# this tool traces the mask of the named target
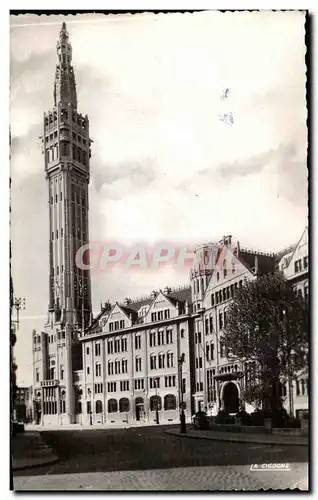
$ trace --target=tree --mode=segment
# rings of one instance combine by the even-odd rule
[[[301,370],[307,367],[308,339],[308,304],[293,288],[291,284],[286,280],[281,272],[274,273],[262,276],[253,281],[245,281],[242,287],[238,289],[227,311],[227,320],[224,331],[224,341],[227,349],[228,357],[234,356],[248,362],[249,368],[247,375],[249,383],[246,388],[244,396],[247,401],[271,410],[274,419],[278,418],[282,405],[281,383]]]

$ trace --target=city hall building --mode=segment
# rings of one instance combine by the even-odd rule
[[[35,422],[44,426],[74,424],[91,425],[146,422],[153,423],[177,423],[182,407],[188,422],[195,411],[209,409],[213,415],[223,408],[230,412],[237,411],[243,388],[249,383],[247,363],[229,361],[225,356],[225,348],[222,337],[228,307],[237,289],[246,280],[252,280],[279,267],[304,295],[308,296],[308,230],[304,232],[298,244],[276,255],[244,249],[228,235],[218,242],[217,265],[215,269],[205,263],[205,256],[215,244],[200,245],[196,250],[196,263],[191,270],[189,283],[176,289],[168,286],[136,301],[126,298],[123,302],[114,304],[105,303],[96,317],[92,317],[90,271],[81,269],[75,263],[75,252],[89,242],[88,211],[89,207],[88,188],[90,177],[90,155],[89,119],[78,112],[74,70],[72,66],[72,49],[64,22],[57,44],[57,62],[53,94],[54,104],[53,109],[44,114],[42,141],[43,145],[45,178],[47,183],[49,226],[49,300],[47,321],[40,333],[33,331],[33,413]],[[294,410],[299,411],[308,408],[307,378],[304,373],[294,382]],[[227,255],[226,265],[221,264]]]

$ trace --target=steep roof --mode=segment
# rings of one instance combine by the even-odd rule
[[[239,260],[251,271],[255,273],[255,259],[257,256],[258,275],[262,275],[274,271],[275,265],[275,258],[274,254],[266,254],[264,253],[246,249],[241,249],[238,256]]]
[[[170,293],[165,295],[171,300],[176,300],[180,302],[184,302],[188,301],[189,305],[191,302],[191,287],[189,286],[179,290],[173,291]]]
[[[292,244],[276,253],[275,256],[275,260],[278,265],[282,258],[286,256],[286,257],[288,261],[289,262],[297,246],[297,244]]]

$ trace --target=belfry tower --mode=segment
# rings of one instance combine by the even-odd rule
[[[49,294],[48,321],[40,335],[33,333],[34,375],[35,398],[40,409],[42,423],[54,421],[59,416],[61,421],[71,422],[75,421],[76,407],[73,384],[74,380],[73,372],[82,369],[82,352],[77,336],[89,323],[91,316],[91,295],[90,272],[77,267],[75,258],[77,251],[89,240],[88,217],[88,186],[90,177],[89,160],[90,156],[89,119],[77,112],[77,96],[74,72],[72,64],[72,49],[65,23],[63,23],[57,44],[57,61],[54,88],[54,105],[52,110],[44,113],[43,146],[45,172],[48,189],[49,233]]]
[[[54,111],[44,114],[44,132],[45,168],[49,191],[50,253],[49,311],[54,311],[63,315],[68,307],[72,313],[72,322],[81,326],[87,326],[91,311],[91,300],[90,277],[89,272],[81,270],[76,266],[75,257],[77,250],[84,244],[88,242],[88,191],[90,146],[88,118],[83,116],[77,112],[77,97],[75,79],[72,63],[72,50],[65,24],[63,23],[59,39],[57,43],[57,54],[58,58],[54,86]]]

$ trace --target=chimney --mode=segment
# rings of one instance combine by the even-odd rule
[[[257,277],[258,275],[258,257],[259,256],[255,255],[254,266],[254,272]]]
[[[185,306],[185,314],[189,314],[189,305],[188,301],[186,301]]]
[[[128,297],[127,296],[124,300],[124,305],[128,305],[132,302],[130,298]]]

